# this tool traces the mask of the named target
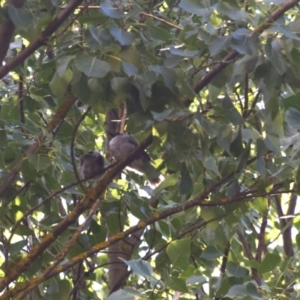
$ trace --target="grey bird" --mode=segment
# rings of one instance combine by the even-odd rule
[[[79,170],[80,174],[83,179],[99,179],[103,174],[105,170],[104,169],[104,159],[102,155],[98,152],[94,151],[89,151],[89,152],[81,156],[80,157],[80,163]]]
[[[138,143],[136,139],[132,136],[126,133],[122,134],[119,134],[112,138],[109,144],[109,150],[111,155],[118,161],[120,161],[126,157],[131,153],[138,147]],[[146,175],[147,178],[151,184],[156,185],[161,181],[160,176],[160,172],[157,171],[151,163],[151,158],[144,150],[137,155],[137,157],[128,167]]]

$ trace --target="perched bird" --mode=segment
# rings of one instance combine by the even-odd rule
[[[103,174],[105,172],[104,167],[104,159],[102,155],[98,152],[94,151],[89,151],[89,152],[81,156],[80,157],[80,163],[79,170],[80,174],[83,179],[99,179]]]
[[[122,160],[135,150],[138,146],[137,140],[132,136],[126,133],[122,134],[119,134],[112,138],[109,144],[109,150],[111,155],[118,161]],[[138,173],[144,173],[151,184],[156,185],[161,181],[160,176],[161,174],[152,166],[150,157],[144,150],[138,154],[136,158],[128,167],[134,170],[138,171]]]

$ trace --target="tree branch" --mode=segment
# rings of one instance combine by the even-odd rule
[[[83,0],[71,0],[65,8],[45,29],[29,46],[20,52],[19,55],[12,59],[5,65],[0,68],[0,78],[2,78],[6,75],[17,66],[24,61],[31,55],[40,47],[44,45],[47,40],[62,24],[72,13],[78,6]]]
[[[70,225],[74,223],[82,213],[91,207],[94,203],[102,194],[113,179],[119,173],[129,164],[135,159],[137,154],[148,146],[149,146],[152,141],[152,136],[149,136],[145,141],[141,143],[139,147],[134,151],[125,159],[117,164],[112,168],[108,170],[98,183],[95,188],[87,192],[84,198],[74,209],[68,216],[60,221],[57,226],[40,241],[40,243],[35,246],[31,249],[26,256],[14,265],[0,281],[0,292],[9,285],[8,284],[14,280],[31,265],[32,262],[38,258],[49,245],[53,243],[60,234]],[[116,242],[117,238],[112,240]],[[109,245],[109,242],[106,244]]]
[[[46,276],[54,270],[57,266],[66,256],[68,252],[73,245],[74,244],[81,233],[87,226],[93,216],[98,208],[100,204],[102,198],[98,198],[94,203],[88,215],[85,220],[81,225],[77,227],[75,232],[74,233],[71,238],[61,251],[57,254],[56,259],[51,265],[47,267],[39,277],[39,278],[35,280],[33,284],[29,285],[26,289],[15,298],[16,300],[20,300],[28,294],[37,285],[45,280]]]
[[[198,82],[194,88],[195,92],[198,93],[219,73],[233,60],[239,57],[240,55],[238,51],[234,50],[232,50],[225,58],[210,71]],[[254,29],[251,35],[251,36],[258,35],[259,35],[266,29],[275,21],[281,17],[285,12],[293,7],[298,4],[299,0],[291,0],[283,4],[276,10],[262,23]]]
[[[1,43],[0,50],[0,64],[2,67],[4,59],[6,55],[15,30],[15,26],[13,22],[7,17],[8,18],[5,22],[1,24],[0,29],[0,39]],[[7,1],[9,5],[13,5],[17,8],[21,8],[24,6],[25,0],[19,0],[15,1]]]
[[[4,289],[10,282],[18,277],[64,230],[75,221],[80,214],[92,205],[96,196],[103,192],[109,183],[116,175],[119,172],[136,157],[137,152],[145,148],[145,147],[149,141],[145,140],[128,158],[119,163],[105,174],[94,189],[89,192],[82,202],[78,204],[70,214],[58,224],[56,228],[50,233],[45,236],[43,240],[30,251],[27,256],[17,263],[0,282],[0,289]],[[208,207],[221,206],[235,202],[269,195],[273,193],[279,193],[276,190],[272,189],[269,194],[265,193],[259,194],[261,193],[253,194],[250,190],[248,195],[241,193],[235,197],[231,197],[226,201],[223,199],[219,201],[207,201],[205,198],[217,187],[223,184],[224,180],[229,178],[227,176],[221,179],[214,185],[199,195],[199,196],[183,205],[175,206],[151,217],[144,221],[140,221],[137,225],[131,227],[125,231],[116,233],[105,241],[93,246],[91,249],[73,258],[71,262],[59,267],[52,272],[59,272],[58,273],[66,270],[72,266],[117,242],[160,220],[165,219],[170,216],[196,206]],[[9,298],[8,294],[15,293],[23,290],[28,286],[24,283],[20,286],[18,286],[6,293],[0,296],[1,300]],[[230,175],[235,176],[234,172]]]
[[[28,156],[36,151],[47,136],[43,133],[40,133],[37,137],[32,145],[25,150],[24,154],[24,158],[17,162],[11,169],[8,175],[6,175],[0,186],[0,196],[2,195],[18,174],[20,170],[24,159],[27,159]],[[69,93],[67,98],[65,102],[60,106],[55,114],[52,119],[46,127],[46,131],[50,133],[59,123],[60,121],[64,119],[66,115],[74,103],[75,103],[76,99],[73,94]],[[1,204],[3,206],[7,206],[9,202]]]
[[[195,226],[190,226],[181,231],[178,236],[167,242],[163,245],[157,249],[152,252],[146,254],[142,259],[147,260],[154,255],[161,252],[163,250],[172,242],[176,240],[179,240],[191,232],[203,228],[210,223],[219,220],[225,216],[220,216],[207,221],[203,221]],[[85,259],[90,255],[86,256],[79,261],[75,260],[75,258],[83,257],[86,252],[84,252],[73,258],[69,262],[65,264],[60,267],[58,267],[46,276],[45,275],[44,281],[58,274],[63,271],[68,269],[74,266]],[[0,299],[2,300],[9,299],[13,295],[24,290],[31,285],[33,286],[36,281],[41,276],[30,280],[25,283],[27,284],[22,284],[18,286],[13,289],[6,292]],[[132,271],[127,271],[126,273],[120,282],[124,281],[126,277],[130,275]],[[88,271],[91,272],[100,267],[98,266]],[[121,287],[116,285],[116,291]],[[108,263],[101,266],[108,265],[110,264]],[[123,252],[116,252],[121,254]],[[107,253],[103,251],[102,253]]]
[[[239,238],[244,248],[245,254],[249,260],[254,260],[250,246],[244,236],[241,230],[238,228],[236,231]],[[260,287],[261,285],[261,279],[258,274],[257,269],[251,267],[252,275],[252,277],[256,282]]]

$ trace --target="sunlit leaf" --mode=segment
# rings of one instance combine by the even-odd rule
[[[276,254],[272,253],[267,253],[260,266],[258,270],[258,272],[263,273],[270,272],[274,270],[280,262],[281,260],[280,256]]]
[[[188,266],[189,265],[190,249],[190,240],[188,239],[183,239],[181,240],[175,241],[169,244],[166,250],[167,253],[172,263],[174,268],[181,269],[185,270]]]

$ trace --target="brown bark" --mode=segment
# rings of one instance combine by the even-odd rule
[[[0,68],[0,78],[2,78],[31,55],[40,47],[44,45],[47,40],[63,23],[71,14],[78,6],[83,0],[71,0],[65,8],[46,28],[38,37],[15,57],[8,62]]]
[[[0,50],[0,65],[2,65],[5,57],[9,48],[10,43],[14,34],[15,26],[11,20],[7,19],[4,23],[0,25],[0,39],[1,43]],[[17,8],[21,8],[24,6],[25,0],[9,0],[11,1],[7,1],[5,6],[7,7],[10,5],[12,5]]]

